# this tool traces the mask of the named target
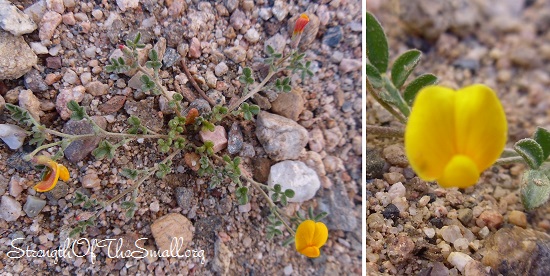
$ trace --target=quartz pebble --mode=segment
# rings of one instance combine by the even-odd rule
[[[28,194],[26,202],[23,208],[24,212],[26,213],[28,217],[36,217],[45,206],[46,204],[46,200],[41,199],[37,197]]]
[[[14,221],[15,221],[22,215],[21,212],[22,207],[20,203],[12,197],[7,195],[3,195],[1,199],[0,206],[0,217],[9,222]]]

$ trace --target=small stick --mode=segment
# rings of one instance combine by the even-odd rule
[[[183,58],[182,56],[182,65],[183,69],[189,80],[193,86],[199,93],[211,106],[215,106],[216,104],[213,100],[208,97],[205,93],[198,85],[189,71],[186,65],[184,56]]]

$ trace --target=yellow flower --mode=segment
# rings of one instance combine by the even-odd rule
[[[55,187],[60,177],[63,181],[67,181],[70,177],[68,169],[63,165],[56,162],[47,156],[41,155],[33,158],[32,161],[37,164],[44,165],[48,167],[48,171],[44,175],[41,181],[33,187],[37,192],[46,192],[51,190]]]
[[[457,187],[464,188],[475,184],[479,177],[480,173],[492,165],[500,155],[504,148],[507,136],[507,124],[504,111],[494,91],[488,87],[480,84],[475,84],[456,91],[442,86],[432,86],[421,89],[416,98],[407,125],[405,135],[405,148],[410,164],[419,177],[426,181],[437,180],[442,187]]]
[[[316,222],[312,220],[304,220],[298,227],[296,233],[295,240],[296,250],[300,253],[306,256],[311,258],[315,258],[320,256],[320,249],[326,242],[328,238],[328,230],[325,224],[321,222]]]

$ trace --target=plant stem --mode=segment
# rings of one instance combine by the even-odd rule
[[[523,157],[519,156],[515,156],[513,157],[509,157],[501,158],[497,159],[493,165],[503,165],[517,163],[525,163]]]
[[[216,105],[216,103],[205,94],[205,93],[198,85],[189,71],[185,61],[185,58],[182,58],[182,61],[181,61],[183,69],[186,75],[194,88],[198,91],[202,98],[206,100],[212,107]]]
[[[274,75],[278,73],[278,70],[273,71],[271,69],[268,74],[260,84],[253,90],[247,94],[245,95],[236,102],[229,107],[228,109],[228,113],[232,111],[236,108],[240,106],[242,103],[254,95],[258,92],[262,90],[262,89],[265,85]]]
[[[27,157],[29,161],[31,159],[40,151],[60,144],[64,141],[61,140],[59,141],[43,145],[39,147],[38,147],[33,151],[25,156],[25,160]]]
[[[163,95],[169,102],[173,99],[169,96],[168,92],[164,86],[162,86],[157,76],[151,76],[149,72],[142,66],[136,61],[138,70],[145,74],[151,79],[152,79],[156,86],[156,87],[160,88]],[[180,110],[181,108],[179,102],[176,102],[177,105],[175,109],[175,112],[177,116],[182,117],[181,111]]]
[[[366,80],[366,84],[367,92],[370,93],[373,98],[383,107],[401,122],[401,123],[406,124],[406,118],[401,114],[396,111],[388,104],[380,98],[367,77]]]
[[[403,128],[392,127],[388,127],[372,125],[366,125],[366,133],[369,135],[376,135],[384,137],[401,137],[401,139],[404,135],[405,131]]]

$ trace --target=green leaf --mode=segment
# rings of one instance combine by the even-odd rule
[[[283,206],[286,206],[288,204],[287,197],[283,194],[281,197],[280,202]]]
[[[530,210],[534,208],[538,207],[547,202],[550,195],[550,180],[548,177],[548,170],[544,171],[538,170],[528,170],[523,174],[520,187],[521,198],[525,209]]]
[[[275,52],[273,47],[271,45],[267,45],[266,50],[267,54],[270,55],[271,55]]]
[[[383,87],[384,84],[381,76],[379,71],[372,65],[367,63],[366,66],[366,73],[367,77],[374,88],[379,88]]]
[[[391,77],[392,81],[397,89],[400,89],[405,82],[408,77],[412,72],[417,65],[421,57],[422,53],[419,50],[413,49],[408,51],[407,51],[398,57],[395,61],[392,68],[391,73]]]
[[[177,93],[175,93],[175,95],[174,93],[172,97],[173,99],[173,100],[177,101],[181,101],[183,100],[183,96],[181,94]]]
[[[243,186],[241,187],[239,187],[236,191],[236,195],[239,202],[239,205],[244,205],[248,203],[248,188]]]
[[[149,59],[152,61],[158,61],[158,54],[156,50],[152,49],[151,49],[149,53]]]
[[[541,147],[543,151],[543,160],[546,160],[550,155],[550,132],[547,130],[543,128],[539,127],[537,127],[537,129],[533,137],[533,138]]]
[[[388,65],[389,55],[388,44],[386,36],[383,29],[377,19],[371,14],[367,12],[366,15],[366,50],[367,57],[372,65],[377,68],[379,72],[384,73],[386,72]]]
[[[71,119],[76,120],[82,120],[85,116],[84,108],[79,105],[76,101],[72,100],[67,103],[67,108],[72,111],[71,118]]]
[[[515,143],[514,148],[518,154],[522,156],[528,165],[533,169],[538,169],[544,161],[544,153],[542,148],[535,140],[528,138],[524,138]]]
[[[295,242],[295,238],[296,237],[292,236],[291,237],[285,240],[282,244],[283,246],[287,246]]]
[[[251,77],[252,73],[251,68],[247,67],[246,66],[243,70],[243,75],[247,77]]]
[[[141,123],[139,118],[133,115],[128,118],[128,123],[131,125],[135,126],[139,126]]]
[[[285,196],[289,198],[293,198],[295,194],[295,192],[291,189],[286,189],[284,192]]]
[[[136,179],[138,175],[138,171],[133,169],[125,168],[119,173],[123,176],[130,179]]]
[[[279,194],[277,193],[273,193],[271,196],[272,201],[276,202],[279,198]]]
[[[275,184],[274,186],[274,190],[276,193],[280,193],[281,191],[281,185],[279,184]]]
[[[323,212],[315,216],[313,220],[315,221],[319,221],[326,217],[327,215],[328,217],[328,213],[327,212]]]
[[[133,44],[138,44],[141,38],[141,34],[139,31],[136,35],[136,36],[133,41]]]
[[[411,81],[405,89],[404,94],[404,98],[408,105],[411,107],[417,94],[424,87],[436,84],[438,80],[436,76],[432,74],[424,74]]]

